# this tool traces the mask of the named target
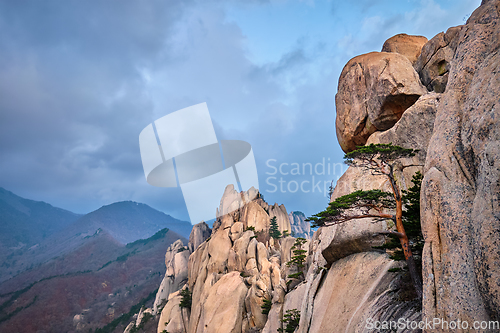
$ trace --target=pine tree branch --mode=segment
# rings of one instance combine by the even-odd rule
[[[397,236],[399,238],[404,237],[404,234],[400,233],[401,232],[391,231],[379,231],[381,232],[377,232],[375,235],[381,234],[392,235]]]
[[[325,221],[325,226],[327,226],[339,224],[347,222],[354,219],[372,218],[385,219],[393,219],[393,215],[387,214],[363,214],[361,215],[357,215],[343,216],[338,218],[338,219],[327,221]],[[334,223],[329,223],[332,222]]]

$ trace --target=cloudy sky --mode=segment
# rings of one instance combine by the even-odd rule
[[[138,137],[141,130],[153,121],[169,113],[202,102],[207,103],[218,139],[244,140],[252,145],[259,173],[260,189],[269,203],[284,203],[288,210],[300,210],[309,215],[323,209],[327,203],[322,184],[339,178],[342,169],[337,165],[334,174],[312,174],[289,175],[291,163],[331,164],[343,162],[335,133],[335,95],[340,72],[349,59],[360,54],[380,50],[385,40],[398,33],[422,35],[430,38],[449,27],[463,24],[481,0],[398,0],[318,1],[314,0],[208,1],[149,0],[145,1],[34,1],[0,1],[0,186],[21,196],[46,202],[79,213],[86,213],[116,201],[131,200],[145,203],[180,219],[190,219],[179,188],[156,188],[146,183],[141,162]],[[290,194],[303,181],[310,186]],[[312,176],[321,183],[312,193]],[[281,173],[269,166],[278,167],[284,163]]]

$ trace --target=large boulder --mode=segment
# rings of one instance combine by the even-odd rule
[[[441,94],[433,93],[427,93],[419,98],[411,107],[407,109],[399,121],[390,129],[386,131],[379,131],[372,134],[368,139],[366,144],[391,143],[395,145],[407,148],[416,149],[420,152],[412,159],[403,159],[402,163],[406,165],[418,165],[423,167],[425,160],[428,145],[434,129],[434,123],[437,111],[441,98]]]
[[[419,97],[427,92],[421,82],[410,61],[404,56],[397,53],[373,52],[352,58],[344,68],[339,78],[338,91],[336,95],[336,131],[340,146],[346,153],[354,150],[357,146],[364,145],[369,136],[377,130],[382,131],[389,129],[400,119],[404,111],[414,104]]]
[[[270,223],[270,219],[268,214],[259,204],[253,201],[243,207],[241,211],[241,220],[244,224],[245,230],[247,227],[251,227],[255,228],[255,231],[268,231]]]
[[[416,63],[419,56],[421,52],[423,46],[427,43],[428,39],[423,36],[408,35],[403,33],[394,36],[385,41],[382,48],[381,52],[389,52],[398,53],[405,56],[413,65]]]
[[[220,229],[212,235],[209,243],[208,244],[208,253],[209,259],[207,268],[209,273],[215,272],[221,274],[225,273],[227,266],[229,255],[230,250],[232,246],[231,238],[230,240],[229,235],[229,229]]]
[[[282,232],[286,230],[290,233],[291,231],[291,227],[290,222],[288,216],[288,214],[284,205],[278,205],[276,202],[273,206],[269,205],[268,209],[269,213],[269,217],[272,218],[276,215],[276,220],[278,227],[279,231]]]
[[[500,199],[500,59],[498,51],[500,47],[500,0],[483,1],[459,32],[455,54],[450,64],[449,80],[436,116],[435,129],[430,142],[425,167],[425,174],[422,186],[422,224],[425,240],[423,257],[424,315],[427,319],[441,318],[445,320],[478,321],[500,320]]]
[[[322,230],[319,236],[320,244],[320,249],[323,256],[329,265],[338,260],[351,254],[371,250],[373,246],[381,246],[385,241],[385,237],[379,233],[389,229],[390,225],[385,221],[376,222],[371,218],[365,218],[363,219],[356,219],[340,224],[321,228]],[[380,189],[387,192],[391,191],[390,181],[385,177],[372,175],[361,168],[349,167],[337,182],[331,198],[332,201],[339,197],[353,192],[357,190],[365,190]]]

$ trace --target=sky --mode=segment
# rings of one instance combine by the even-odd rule
[[[422,35],[429,39],[452,26],[464,24],[468,17],[480,4],[480,0],[375,0],[343,1],[289,0],[235,1],[214,0],[80,1],[0,1],[0,186],[23,197],[42,201],[78,213],[86,213],[117,201],[130,200],[144,203],[182,220],[190,220],[180,188],[156,188],[146,182],[139,152],[139,133],[151,122],[175,111],[203,102],[207,103],[218,140],[242,140],[251,144],[257,165],[260,191],[268,202],[284,204],[288,211],[301,211],[309,216],[327,207],[328,184],[337,180],[346,169],[335,133],[335,96],[339,75],[349,59],[361,54],[380,50],[385,40],[398,33]],[[304,162],[316,167],[310,173]]]

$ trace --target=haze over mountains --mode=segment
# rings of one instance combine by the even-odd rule
[[[4,253],[10,248],[18,248],[29,247],[37,243],[68,226],[82,216],[69,211],[54,207],[44,202],[29,200],[18,196],[11,192],[0,187],[0,240],[1,252]]]

